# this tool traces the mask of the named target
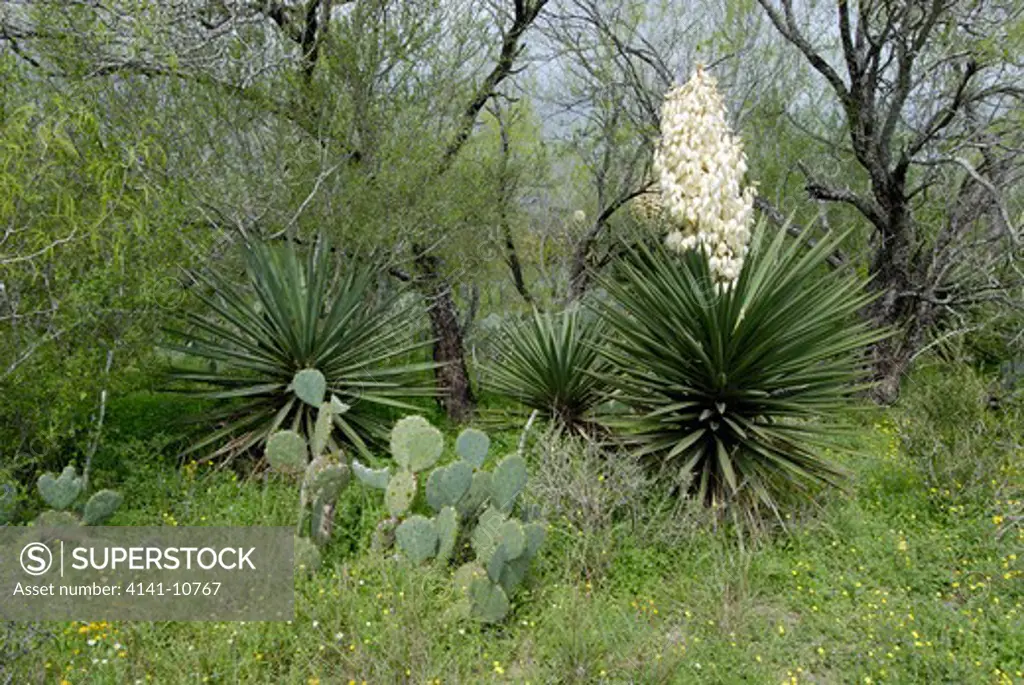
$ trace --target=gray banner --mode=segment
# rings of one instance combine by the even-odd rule
[[[293,530],[286,527],[78,527],[58,528],[0,527],[0,619],[9,620],[281,621],[294,617]]]

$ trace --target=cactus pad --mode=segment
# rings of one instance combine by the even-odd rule
[[[487,456],[490,444],[490,440],[486,433],[479,430],[470,428],[462,431],[457,438],[455,445],[455,450],[458,456],[474,468],[481,468]]]
[[[329,457],[318,457],[307,467],[304,485],[310,497],[314,499],[321,499],[332,502],[336,501],[341,492],[349,483],[351,477],[349,468],[344,464],[337,462]]]
[[[347,404],[340,400],[337,396],[332,394],[329,405],[332,414],[337,415],[346,413],[351,407]]]
[[[508,614],[510,607],[509,601],[504,591],[499,585],[492,583],[487,578],[475,578],[471,583],[469,591],[471,603],[471,615],[481,621],[488,623],[495,623],[504,619]]]
[[[0,483],[0,525],[10,523],[14,518],[17,507],[17,490],[12,484],[6,483]]]
[[[66,510],[73,504],[82,491],[82,483],[73,466],[66,466],[60,476],[55,478],[51,473],[46,473],[38,478],[37,487],[40,495],[47,504],[55,510]]]
[[[434,521],[438,539],[437,559],[444,561],[449,561],[454,551],[459,531],[457,512],[451,507],[445,506],[437,516]]]
[[[473,581],[478,578],[486,578],[486,572],[476,562],[468,562],[459,567],[453,575],[453,583],[457,592],[468,594]]]
[[[293,475],[303,473],[307,466],[307,447],[305,439],[295,431],[285,430],[276,432],[268,439],[265,452],[267,459],[272,467],[280,472]]]
[[[414,515],[400,524],[396,531],[396,544],[413,564],[419,564],[433,556],[436,552],[438,545],[438,534],[437,529],[433,521],[419,515]]]
[[[97,492],[90,497],[85,506],[83,514],[83,524],[93,526],[102,525],[113,515],[123,502],[123,496],[116,491],[105,489]]]
[[[317,497],[312,505],[310,534],[311,538],[315,544],[322,547],[328,543],[333,532],[335,507],[335,500],[322,497]]]
[[[294,376],[290,387],[298,398],[311,406],[319,408],[323,402],[327,387],[326,379],[318,369],[308,368],[297,372]]]
[[[414,474],[408,471],[402,471],[392,476],[385,492],[385,502],[389,511],[392,516],[399,517],[408,512],[416,493],[416,480]]]
[[[546,536],[546,526],[539,523],[529,523],[524,526],[526,541],[525,548],[520,556],[504,564],[499,573],[499,581],[507,594],[511,594],[522,581],[529,569],[530,564],[536,555]]]
[[[293,566],[297,574],[303,573],[311,575],[321,568],[322,558],[319,549],[309,539],[297,536],[293,537]]]
[[[421,471],[434,465],[439,458],[443,449],[443,435],[422,416],[414,415],[399,420],[392,429],[390,443],[392,454],[399,465],[414,472]]]
[[[81,525],[79,520],[72,514],[65,511],[52,510],[42,511],[34,521],[34,525],[40,527],[71,527]]]
[[[460,515],[466,519],[474,515],[486,501],[490,495],[492,478],[491,473],[484,471],[477,471],[473,476],[470,488],[458,503],[456,507]]]
[[[358,480],[365,485],[376,489],[385,490],[388,486],[391,477],[390,472],[387,468],[376,469],[372,469],[364,465],[357,460],[352,459],[352,470]]]
[[[491,504],[506,513],[512,511],[516,499],[527,483],[527,470],[525,460],[517,454],[513,454],[504,458],[498,465],[492,473],[491,491]]]
[[[320,407],[314,426],[314,430],[311,442],[311,450],[314,458],[323,454],[327,448],[333,427],[333,413],[330,402],[323,402]]]
[[[520,556],[525,549],[526,542],[526,538],[523,526],[519,521],[511,519],[504,522],[499,529],[499,542],[503,549],[506,560],[511,560]]]
[[[440,511],[443,507],[456,505],[470,488],[473,480],[473,473],[470,465],[462,461],[457,461],[447,466],[434,469],[431,473],[426,484],[426,498],[429,505],[436,511]]]
[[[480,515],[478,523],[471,536],[470,542],[479,560],[485,564],[489,562],[492,555],[500,542],[500,530],[506,519],[505,515],[490,506]]]

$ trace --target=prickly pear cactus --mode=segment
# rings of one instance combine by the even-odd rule
[[[443,450],[443,435],[422,416],[414,415],[402,419],[396,423],[392,430],[390,444],[392,454],[395,460],[402,468],[417,472],[427,469],[436,464]]]
[[[276,431],[268,440],[265,451],[268,462],[274,469],[286,474],[297,475],[305,471],[308,460],[308,450],[306,440],[297,432],[290,430]]]
[[[434,469],[427,480],[426,487],[426,498],[429,505],[436,511],[440,511],[443,507],[456,505],[471,487],[473,476],[472,467],[464,461],[457,461],[445,467],[439,467]]]
[[[97,492],[90,497],[84,508],[82,521],[84,525],[96,526],[101,525],[110,519],[123,502],[123,496],[116,491],[105,489]]]
[[[361,483],[367,486],[375,489],[386,490],[391,477],[389,468],[374,469],[368,468],[357,460],[353,458],[352,463],[352,469],[357,479]]]
[[[458,537],[459,529],[458,515],[455,509],[445,506],[434,519],[438,540],[437,558],[442,561],[450,560],[454,552]]]
[[[0,483],[0,525],[6,525],[14,520],[17,510],[17,490],[14,485],[7,483]]]
[[[52,473],[46,473],[39,477],[37,484],[38,491],[43,500],[54,510],[61,511],[68,509],[75,501],[82,492],[82,481],[77,475],[76,469],[70,465],[64,468],[59,477],[54,477]]]
[[[32,524],[39,527],[69,527],[82,525],[80,521],[76,516],[69,512],[56,510],[47,510],[40,513]]]
[[[416,479],[412,472],[403,470],[391,477],[385,493],[385,500],[389,513],[394,517],[400,517],[408,513],[416,494]]]
[[[480,430],[470,428],[462,431],[456,440],[455,447],[456,454],[473,468],[478,469],[482,467],[486,459],[490,444],[490,438]]]
[[[397,527],[395,535],[396,544],[413,564],[419,564],[435,555],[438,545],[438,532],[434,521],[420,515],[413,515],[404,521]]]
[[[311,406],[319,408],[323,402],[327,388],[326,380],[322,372],[313,368],[307,368],[297,372],[294,376],[290,387],[298,398]]]
[[[527,470],[525,460],[518,453],[508,456],[499,463],[492,473],[491,500],[492,505],[507,513],[512,511],[517,497],[525,487],[527,480]]]
[[[317,546],[312,543],[309,539],[299,536],[295,536],[293,540],[293,566],[297,575],[311,575],[318,571],[322,563],[322,559],[321,554]]]
[[[352,466],[356,479],[368,487],[385,490],[385,502],[390,516],[379,524],[373,547],[383,550],[393,544],[415,565],[434,558],[440,563],[465,561],[466,548],[471,548],[476,560],[461,564],[453,579],[461,599],[459,604],[469,615],[483,622],[499,622],[510,613],[510,598],[523,580],[545,537],[545,525],[529,521],[519,500],[528,480],[525,460],[516,453],[505,458],[490,472],[483,470],[491,442],[485,433],[474,429],[463,430],[455,441],[455,460],[438,466],[444,447],[443,436],[423,418],[415,415],[398,421],[391,434],[391,448],[397,469],[371,469],[354,460]],[[438,513],[431,519],[418,512],[418,489],[421,482],[428,509]],[[422,477],[415,474],[430,471]]]

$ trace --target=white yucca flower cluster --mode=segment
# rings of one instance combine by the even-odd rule
[[[726,111],[715,80],[699,66],[691,79],[684,85],[670,90],[661,109],[661,139],[655,152],[654,163],[663,205],[673,228],[666,238],[666,246],[678,252],[702,247],[709,258],[710,269],[717,283],[727,288],[738,278],[750,241],[755,191],[752,186],[742,187],[747,167],[741,141],[732,134],[726,121]]]

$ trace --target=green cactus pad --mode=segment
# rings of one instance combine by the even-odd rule
[[[389,469],[385,468],[377,469],[372,469],[365,466],[357,460],[352,459],[352,470],[358,480],[365,485],[376,489],[385,490],[388,486],[391,477]]]
[[[311,511],[311,522],[310,535],[312,540],[316,545],[321,547],[327,544],[330,540],[333,530],[335,507],[335,500],[319,497],[314,500]]]
[[[546,525],[538,523],[529,523],[524,526],[526,541],[525,548],[522,554],[518,557],[505,563],[499,574],[499,582],[508,594],[512,594],[522,581],[529,569],[531,562],[536,555],[546,536]]]
[[[414,515],[400,524],[396,531],[395,539],[397,545],[413,564],[419,564],[435,555],[438,547],[438,534],[437,529],[433,521],[419,515]]]
[[[0,525],[7,524],[14,520],[15,515],[17,508],[17,490],[14,485],[7,483],[0,483]]]
[[[33,523],[36,527],[72,527],[81,525],[79,519],[67,511],[49,510],[40,513]]]
[[[351,407],[339,399],[336,395],[332,394],[329,404],[330,411],[334,415],[340,415],[346,413]]]
[[[390,443],[392,454],[399,465],[414,472],[418,472],[434,465],[441,455],[443,448],[443,437],[440,431],[421,416],[415,415],[400,419],[392,429]]]
[[[491,486],[491,501],[492,505],[507,513],[512,511],[517,497],[525,487],[527,480],[527,469],[525,461],[520,455],[513,454],[504,458],[493,471]]]
[[[402,471],[392,476],[385,492],[385,502],[389,512],[392,516],[399,517],[407,513],[412,503],[416,493],[416,480],[414,474],[408,471]]]
[[[319,408],[323,402],[327,388],[326,378],[319,370],[312,368],[299,370],[294,376],[291,385],[292,390],[298,398],[309,405]]]
[[[478,578],[486,578],[486,572],[477,562],[467,562],[458,568],[453,575],[453,584],[457,592],[468,595],[471,586],[474,580]]]
[[[438,541],[437,559],[444,561],[448,561],[451,557],[454,551],[458,535],[459,526],[458,523],[458,513],[451,507],[443,507],[435,519],[435,526],[437,531]]]
[[[293,564],[296,574],[306,574],[311,575],[320,569],[322,562],[322,557],[320,551],[310,540],[298,536],[294,536],[293,541]]]
[[[433,470],[426,483],[426,498],[429,505],[436,511],[440,511],[443,507],[456,505],[469,490],[473,480],[473,473],[470,465],[462,461],[457,461],[445,467],[440,467]]]
[[[82,483],[73,466],[66,466],[60,476],[55,478],[52,473],[46,473],[39,477],[37,484],[38,491],[43,500],[52,508],[59,511],[68,509],[78,497],[82,490]]]
[[[456,507],[460,515],[464,518],[472,517],[480,509],[490,496],[492,479],[491,474],[485,471],[477,471],[473,476],[470,488],[457,504]]]
[[[333,427],[333,413],[330,402],[322,403],[318,412],[311,443],[312,456],[317,457],[323,454],[327,448]]]
[[[307,492],[312,499],[321,499],[331,502],[336,501],[342,490],[349,484],[352,474],[346,465],[337,461],[332,457],[318,457],[307,467],[304,483]]]
[[[307,447],[305,439],[295,431],[287,430],[282,430],[271,435],[267,442],[265,453],[268,461],[273,468],[283,473],[294,475],[303,473],[307,466]]]
[[[501,527],[507,519],[505,515],[492,507],[488,507],[480,516],[477,525],[470,538],[471,545],[480,561],[486,565],[489,561],[494,551],[499,545]]]
[[[475,578],[470,585],[469,593],[471,602],[471,615],[482,622],[495,623],[505,619],[510,609],[509,600],[503,589],[498,585],[491,582],[486,578]]]
[[[97,492],[90,497],[85,506],[83,514],[83,524],[93,526],[103,525],[113,515],[123,502],[123,496],[116,491],[105,489]]]
[[[457,438],[455,445],[455,450],[458,456],[474,468],[480,468],[486,459],[490,444],[490,439],[486,433],[476,429],[469,428],[462,431]]]
[[[504,522],[499,529],[499,540],[507,560],[512,560],[518,557],[524,552],[526,544],[526,538],[523,526],[518,520],[511,519]]]

